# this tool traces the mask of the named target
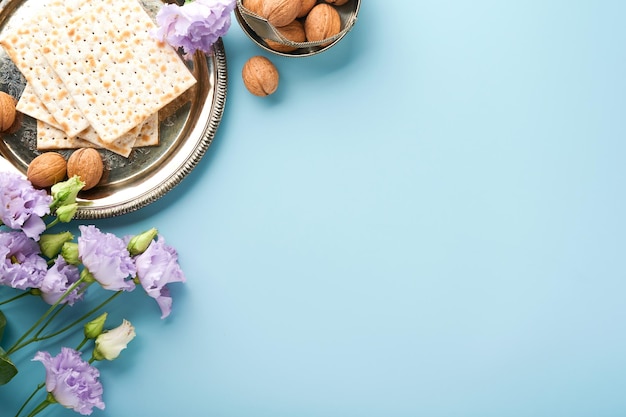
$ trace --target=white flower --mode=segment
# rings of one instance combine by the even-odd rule
[[[131,323],[124,319],[122,324],[116,328],[102,333],[95,340],[94,359],[100,360],[105,359],[110,361],[115,359],[118,357],[122,350],[126,348],[128,343],[135,337],[135,330]]]

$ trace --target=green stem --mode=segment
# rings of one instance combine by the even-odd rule
[[[48,224],[47,223],[46,229],[50,229],[51,228],[60,222],[59,218],[58,217],[54,217],[56,218]]]
[[[27,416],[29,417],[33,417],[37,414],[43,410],[49,405],[52,403],[47,399],[43,401]]]
[[[31,294],[28,292],[23,292],[13,297],[8,299],[1,302],[0,301],[0,306],[16,300],[29,295]]]
[[[63,304],[49,317],[45,324],[43,324],[39,330],[35,333],[34,337],[38,338],[41,333],[54,319],[56,317],[60,314],[67,305],[68,304]]]
[[[81,342],[76,348],[76,351],[80,351],[85,344],[86,344],[89,339],[90,338],[85,337]]]
[[[16,417],[18,417],[24,409],[29,402],[31,401],[38,391],[42,389],[45,385],[45,383],[40,383],[27,399],[25,401],[17,412],[15,416]]]
[[[11,354],[12,353],[32,343],[52,338],[68,330],[76,325],[81,323],[90,316],[110,302],[122,293],[123,291],[120,290],[101,303],[85,314],[73,322],[58,330],[52,333],[40,337],[39,335],[43,329],[49,323],[46,323],[31,339],[24,341],[23,338],[20,344],[16,343],[10,350]],[[81,345],[81,348],[84,343],[84,341]]]
[[[61,297],[34,323],[14,344],[13,346],[6,351],[6,354],[9,355],[14,352],[19,345],[44,321],[69,294],[81,284],[82,284],[84,280],[83,278],[79,278],[75,283],[71,285]]]
[[[69,324],[65,327],[55,332],[45,336],[39,340],[43,340],[57,335],[82,322],[90,316],[120,295],[123,291],[120,290],[115,293],[105,300],[100,304],[73,322]]]

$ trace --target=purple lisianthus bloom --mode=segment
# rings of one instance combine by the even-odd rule
[[[88,415],[92,413],[94,407],[104,409],[105,405],[102,399],[103,388],[99,378],[100,374],[98,370],[82,359],[80,352],[70,348],[63,347],[58,355],[53,357],[47,352],[39,352],[34,356],[33,361],[41,361],[46,371],[46,389],[58,403],[83,415]]]
[[[132,280],[136,274],[136,268],[123,240],[111,233],[104,233],[94,226],[90,225],[88,226],[78,226],[82,236],[77,238],[79,258],[87,270],[92,274],[94,278],[103,288],[116,291],[121,290],[131,291],[136,287]]]
[[[46,191],[35,189],[29,181],[16,173],[8,172],[0,172],[0,222],[15,230],[22,230],[29,237],[38,240],[40,235],[47,228],[42,218],[45,215],[50,213],[50,205],[52,201],[52,197],[48,195]]]
[[[229,30],[231,22],[231,12],[235,9],[236,0],[197,0],[184,3],[183,7],[175,4],[167,4],[162,7],[156,17],[159,28],[151,33],[156,39],[166,42],[175,48],[182,47],[186,56],[190,56],[198,50],[208,52],[214,43]]]
[[[53,265],[49,268],[40,285],[41,295],[42,299],[47,303],[51,305],[55,304],[80,277],[80,272],[77,266],[68,264],[60,254]],[[61,302],[69,305],[73,305],[77,301],[83,298],[83,291],[84,285],[80,285],[70,292]]]
[[[142,286],[149,296],[155,299],[161,310],[161,319],[166,317],[171,313],[172,300],[169,290],[166,285],[175,282],[185,282],[185,277],[178,263],[178,256],[176,250],[170,246],[166,245],[163,237],[159,235],[158,239],[150,244],[146,251],[136,257],[135,260],[137,267],[137,276]]]
[[[0,285],[4,285],[23,290],[31,288],[39,288],[41,282],[47,271],[47,262],[40,254],[40,248],[36,241],[30,238],[23,231],[10,231],[8,232],[0,232]]]

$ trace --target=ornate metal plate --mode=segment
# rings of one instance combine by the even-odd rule
[[[181,182],[184,177],[198,164],[212,142],[222,117],[227,93],[227,77],[226,58],[223,43],[220,39],[209,54],[196,53],[192,59],[183,59],[198,81],[196,85],[159,112],[160,145],[155,147],[135,148],[129,157],[125,158],[105,150],[100,151],[105,163],[105,177],[97,187],[79,193],[80,207],[76,215],[78,219],[94,219],[111,217],[135,211],[157,200]],[[2,133],[0,143],[0,169],[8,165],[25,175],[30,161],[40,154],[36,149],[36,120],[24,115],[18,131]],[[11,61],[4,50],[0,47],[0,90],[19,98],[25,85],[25,79]],[[19,24],[20,16],[41,5],[43,0],[0,0],[0,32],[14,24]],[[162,4],[160,0],[142,0],[142,4],[153,17]],[[72,150],[63,150],[59,153],[68,157]]]

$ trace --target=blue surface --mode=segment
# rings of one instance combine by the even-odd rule
[[[626,25],[626,1],[527,1],[520,2],[439,0],[408,2],[363,1],[356,27],[339,44],[321,55],[295,59],[267,54],[248,39],[235,21],[224,39],[228,61],[229,83],[226,110],[214,142],[198,167],[165,197],[138,212],[94,224],[122,236],[155,226],[178,251],[189,282],[173,286],[173,316],[161,322],[157,306],[137,292],[111,310],[111,322],[127,317],[136,325],[138,336],[116,362],[100,364],[107,408],[93,416],[340,417],[437,416],[626,416],[626,300],[626,163]],[[244,61],[255,54],[270,56],[282,76],[277,94],[267,98],[254,97],[245,90],[240,75]],[[17,383],[0,391],[1,404],[19,404],[44,373],[34,365]],[[56,407],[43,415],[75,416]]]

